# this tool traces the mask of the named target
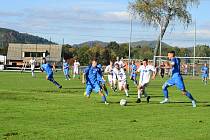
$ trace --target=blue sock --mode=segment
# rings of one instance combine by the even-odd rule
[[[168,90],[167,89],[163,89],[163,93],[165,98],[168,98]]]
[[[191,94],[190,94],[187,90],[186,95],[190,100],[194,100],[194,99]]]
[[[109,92],[108,94],[108,90],[105,90],[106,97],[107,95],[108,97]]]
[[[106,100],[106,98],[103,94],[102,99],[102,101],[105,102]]]

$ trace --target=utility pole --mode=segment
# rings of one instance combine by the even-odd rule
[[[132,15],[130,15],[130,33],[129,46],[129,50],[128,59],[129,57],[128,62],[128,73],[130,73],[130,64],[131,50],[132,36],[132,27],[133,29],[132,25],[133,27],[132,22]]]

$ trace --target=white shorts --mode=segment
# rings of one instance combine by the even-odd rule
[[[118,81],[118,86],[119,90],[125,89],[124,88],[126,85],[127,84],[126,80],[121,80],[123,81]]]
[[[108,80],[110,84],[111,86],[113,82],[113,75],[108,75]]]

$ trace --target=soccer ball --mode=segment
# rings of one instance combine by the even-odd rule
[[[126,106],[127,105],[127,101],[125,99],[121,99],[120,102],[121,107],[122,106]]]

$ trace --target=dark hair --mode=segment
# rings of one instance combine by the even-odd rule
[[[98,61],[96,57],[94,57],[90,60],[95,61],[97,62]]]
[[[142,60],[148,62],[148,59],[146,58]]]
[[[46,61],[46,58],[43,58],[42,60],[42,64],[43,62],[45,65]]]
[[[171,54],[175,55],[175,51],[170,51],[167,53],[173,53]]]

